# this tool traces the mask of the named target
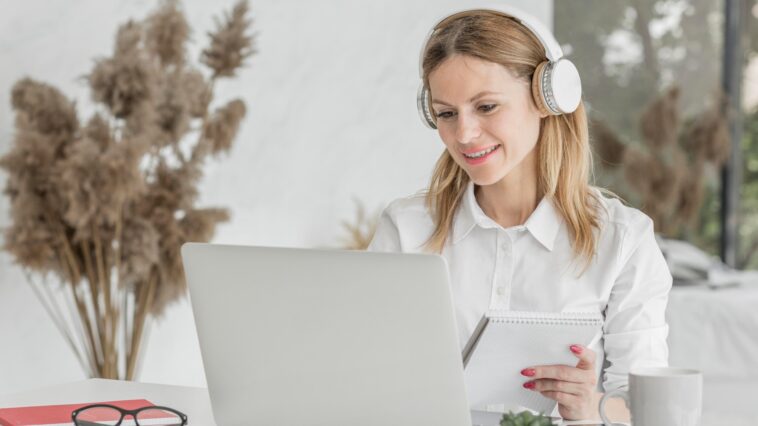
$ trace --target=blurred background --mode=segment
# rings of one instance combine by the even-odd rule
[[[510,1],[550,26],[580,72],[590,116],[596,183],[613,191],[654,218],[661,246],[676,280],[669,306],[671,365],[700,368],[706,375],[705,424],[756,424],[758,414],[752,412],[749,395],[758,393],[758,308],[758,280],[752,270],[758,268],[758,86],[758,8],[754,0],[559,0]],[[249,4],[255,51],[233,77],[216,82],[211,110],[237,97],[247,106],[230,149],[203,162],[196,205],[229,209],[229,219],[216,227],[212,242],[280,246],[360,248],[369,241],[377,213],[390,201],[423,188],[443,147],[437,135],[420,124],[415,106],[419,48],[434,19],[451,10],[474,2],[447,0],[367,3],[342,0],[278,2],[263,0]],[[162,3],[150,1],[0,1],[0,156],[11,151],[16,133],[10,95],[15,83],[25,77],[53,85],[72,101],[82,122],[104,109],[93,101],[86,77],[98,59],[112,55],[117,28],[130,19],[143,20]],[[37,297],[24,269],[8,251],[0,250],[0,395],[85,378],[90,374],[78,361]],[[205,381],[189,302],[181,295],[147,321],[135,380],[202,387]],[[236,2],[187,0],[177,3],[190,28],[186,61],[203,70],[200,59],[216,23]],[[13,226],[10,197],[0,195],[0,230]],[[46,282],[32,276],[55,293],[66,289],[54,275]],[[9,176],[0,171],[0,186],[5,187]]]

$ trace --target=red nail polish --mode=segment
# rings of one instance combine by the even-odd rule
[[[535,383],[533,382],[527,382],[523,384],[523,387],[527,389],[534,389],[535,387]]]
[[[571,345],[570,348],[570,350],[576,354],[581,354],[583,350],[582,347],[581,347],[577,345]]]
[[[521,374],[525,376],[530,376],[530,377],[535,375],[535,370],[531,368],[528,368],[521,371]]]

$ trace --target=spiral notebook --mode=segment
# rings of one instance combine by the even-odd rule
[[[523,388],[523,384],[530,379],[520,374],[521,369],[534,366],[561,364],[575,366],[579,360],[569,350],[570,345],[577,344],[593,346],[602,335],[603,316],[598,313],[556,313],[508,311],[490,311],[483,317],[463,350],[464,374],[469,403],[473,409],[486,410],[519,411],[525,409],[551,414],[557,403],[537,392]]]

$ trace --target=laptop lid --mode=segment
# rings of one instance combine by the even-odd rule
[[[437,255],[284,248],[233,246],[189,243],[181,248],[214,416],[219,426],[246,425],[267,425],[458,426],[471,425],[445,259]]]

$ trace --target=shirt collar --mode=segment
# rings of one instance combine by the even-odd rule
[[[523,226],[531,233],[533,237],[551,252],[558,233],[562,219],[550,197],[543,197]],[[452,243],[456,244],[460,241],[477,225],[483,228],[503,228],[484,213],[476,201],[473,182],[469,181],[458,212],[454,220],[453,227]]]

